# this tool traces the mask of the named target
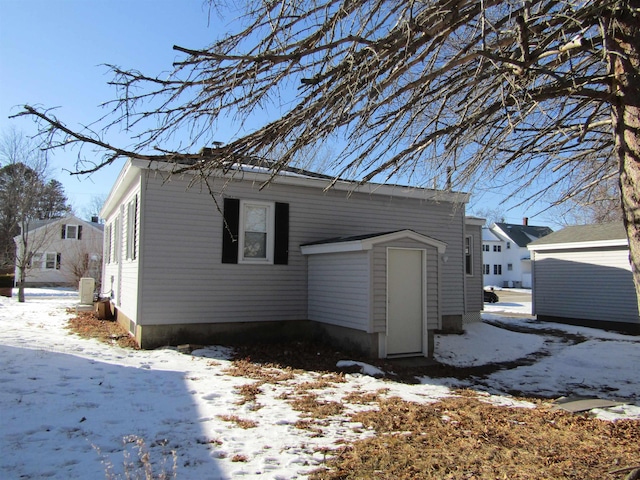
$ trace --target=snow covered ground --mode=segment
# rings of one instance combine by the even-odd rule
[[[468,380],[422,378],[422,384],[408,385],[365,375],[378,373],[374,367],[358,363],[366,374],[349,374],[345,383],[334,383],[318,392],[324,399],[344,402],[345,413],[324,419],[319,430],[300,429],[295,425],[303,416],[286,401],[301,383],[317,380],[320,374],[312,372],[296,375],[291,379],[262,386],[257,401],[261,407],[243,401],[236,387],[256,382],[241,376],[231,376],[225,371],[231,364],[229,351],[216,345],[184,355],[173,349],[134,351],[79,338],[64,328],[69,317],[66,308],[77,304],[77,293],[61,290],[28,290],[26,304],[0,296],[0,360],[2,367],[0,374],[0,478],[124,478],[125,463],[137,460],[136,440],[143,440],[157,476],[160,470],[173,471],[171,450],[176,452],[177,479],[269,478],[284,479],[302,478],[322,463],[326,449],[373,434],[347,418],[347,413],[369,406],[350,403],[343,398],[353,392],[366,393],[388,388],[386,395],[427,403],[452,394],[450,388],[465,386],[486,392],[487,402],[533,408],[533,404],[517,401],[501,392],[516,390],[551,397],[572,394],[626,400],[626,405],[592,412],[603,419],[640,418],[640,338],[585,328],[539,323],[520,317],[510,318],[487,311],[483,318],[538,329],[550,327],[586,337],[587,341],[573,345],[545,333],[518,333],[485,323],[468,325],[465,334],[436,337],[436,357],[443,362],[464,367],[516,360],[537,352],[541,357],[531,365],[500,370],[484,378]],[[244,429],[228,419],[234,417],[255,422],[255,428]],[[354,364],[346,357],[343,365]]]

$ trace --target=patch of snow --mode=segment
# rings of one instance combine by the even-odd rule
[[[323,375],[312,371],[296,374],[294,379],[261,386],[256,402],[244,402],[237,388],[255,384],[253,379],[228,375],[232,350],[212,345],[184,354],[170,348],[147,351],[129,350],[78,337],[64,327],[71,315],[67,310],[79,303],[77,292],[57,289],[27,290],[27,302],[18,304],[17,298],[0,297],[0,363],[0,416],[2,420],[0,478],[41,478],[66,479],[103,478],[109,465],[114,477],[124,477],[124,455],[137,460],[136,440],[143,439],[158,476],[163,464],[171,471],[172,451],[176,452],[177,478],[229,479],[238,477],[291,479],[304,477],[324,462],[324,451],[375,434],[349,419],[348,412],[377,407],[346,402],[347,395],[371,393],[427,404],[453,394],[451,388],[466,387],[484,391],[483,400],[500,405],[528,407],[528,402],[517,400],[503,392],[517,390],[534,395],[558,397],[568,393],[624,399],[630,404],[590,412],[609,421],[624,418],[640,419],[640,370],[632,367],[640,363],[640,338],[590,329],[553,324],[552,328],[582,335],[588,340],[580,344],[562,343],[544,331],[550,324],[539,325],[529,319],[500,317],[501,321],[541,328],[539,335],[517,333],[482,323],[469,325],[464,336],[437,336],[436,358],[454,365],[479,366],[495,362],[512,361],[540,350],[546,354],[532,365],[503,370],[476,379],[422,378],[420,384],[405,384],[372,377],[384,372],[370,365],[351,361],[367,374],[344,375],[345,381],[317,391],[323,400],[339,402],[346,407],[343,413],[323,419],[318,431],[301,429],[296,425],[304,416],[286,401],[302,383],[320,380]],[[235,417],[255,422],[256,427],[244,429],[228,419]]]
[[[435,335],[435,359],[442,363],[458,367],[475,366],[516,360],[538,351],[543,347],[544,338],[534,334],[525,334],[513,332],[480,322],[465,324],[465,333],[461,335]]]
[[[347,368],[355,366],[360,367],[361,373],[366,375],[373,376],[384,376],[385,372],[371,365],[361,362],[357,361],[345,360],[339,360],[336,365],[339,368]]]

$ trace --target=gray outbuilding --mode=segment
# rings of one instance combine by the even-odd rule
[[[640,334],[640,321],[635,290],[629,257],[628,241],[622,223],[575,226],[564,228],[527,245],[532,254],[533,276],[533,313],[542,320],[611,329]]]

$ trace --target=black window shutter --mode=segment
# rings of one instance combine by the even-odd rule
[[[289,203],[275,203],[275,227],[274,250],[274,264],[284,265],[288,265],[289,222]]]
[[[81,240],[82,232],[82,225],[80,225],[78,226],[77,235],[77,240]]]
[[[56,266],[55,268],[59,270],[60,269],[61,259],[61,254],[59,253],[57,253],[56,258]]]
[[[61,234],[61,239],[65,239],[66,237],[66,225],[64,224],[62,225]]]
[[[223,215],[224,218],[223,225],[222,263],[238,263],[238,238],[239,226],[240,200],[238,199],[224,198]]]

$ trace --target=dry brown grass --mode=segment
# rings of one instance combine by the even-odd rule
[[[248,403],[253,404],[252,410],[257,410],[262,407],[257,402],[257,398],[260,393],[262,393],[260,386],[263,383],[255,383],[236,386],[235,389],[238,394],[241,398],[236,404],[241,405]]]
[[[113,320],[101,320],[97,318],[94,312],[77,312],[76,317],[69,319],[67,328],[80,336],[84,338],[94,338],[109,344],[116,344],[121,347],[126,348],[138,349],[139,348],[135,340],[120,324]]]
[[[270,364],[261,364],[252,362],[249,358],[234,360],[229,368],[225,369],[224,373],[232,376],[249,378],[267,383],[272,383],[274,384],[295,378],[295,374],[301,372],[296,372],[292,369]]]
[[[218,419],[219,418],[225,421],[230,422],[235,424],[241,428],[246,429],[254,428],[258,426],[258,423],[252,420],[248,419],[243,419],[235,415],[218,415]]]
[[[295,410],[302,412],[306,417],[310,417],[316,419],[322,419],[330,416],[339,415],[344,409],[344,405],[338,402],[321,400],[318,394],[312,393],[305,393],[305,394],[290,396],[287,400]]]
[[[490,405],[470,397],[445,399],[432,405],[421,405],[395,399],[379,400],[379,410],[353,414],[353,420],[377,431],[376,437],[359,441],[345,447],[327,462],[328,471],[314,473],[315,479],[548,479],[591,479],[624,478],[607,473],[626,466],[638,465],[639,458],[640,422],[627,420],[615,422],[602,421],[587,416],[549,410],[541,405],[533,409],[499,407]]]
[[[370,404],[375,410],[351,414],[352,420],[375,432],[375,436],[332,450],[326,446],[327,468],[312,475],[316,480],[337,479],[511,479],[599,479],[623,480],[632,468],[640,465],[640,421],[627,420],[610,422],[594,419],[585,414],[574,414],[549,410],[541,400],[534,409],[498,407],[480,401],[472,389],[456,391],[457,398],[449,398],[427,405],[386,398],[387,389],[370,392],[355,391],[345,396],[341,402],[323,400],[321,390],[345,381],[343,373],[331,373],[331,363],[342,357],[339,352],[327,351],[320,355],[314,350],[300,348],[290,351],[272,347],[261,347],[258,351],[261,363],[252,362],[248,357],[251,349],[245,348],[242,359],[236,360],[226,374],[253,379],[256,383],[235,387],[242,403],[257,402],[263,385],[284,383],[295,379],[297,374],[313,371],[321,373],[317,379],[301,383],[279,397],[303,413],[304,418],[297,422],[296,427],[312,432],[313,436],[321,436],[328,417],[344,413],[344,404]],[[69,328],[80,335],[137,349],[129,335],[114,321],[98,321],[92,314],[82,314],[69,321]],[[242,428],[254,428],[258,423],[233,415],[220,415],[221,419],[234,423]],[[407,372],[407,379],[415,372]],[[232,461],[246,461],[243,457]]]

